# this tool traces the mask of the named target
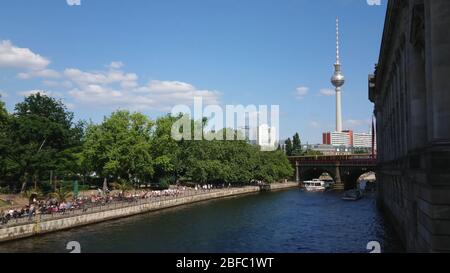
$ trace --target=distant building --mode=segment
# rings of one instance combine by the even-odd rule
[[[348,155],[352,154],[353,150],[351,147],[343,146],[336,146],[324,144],[317,144],[313,145],[307,145],[302,148],[305,150],[310,150],[320,152],[324,155]]]
[[[341,146],[359,148],[371,148],[373,139],[372,133],[355,133],[351,130],[348,130],[340,132],[331,132],[323,133],[323,145]],[[375,143],[375,149],[376,147],[376,141]]]
[[[352,147],[353,145],[353,131],[349,130],[345,131],[339,132],[328,132],[323,134],[323,144],[328,145],[337,146],[341,146]]]
[[[372,133],[354,133],[353,136],[353,147],[358,148],[370,148],[372,147],[372,143],[374,140],[374,145],[376,149],[376,140],[373,139]]]

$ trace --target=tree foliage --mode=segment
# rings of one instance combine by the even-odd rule
[[[294,156],[301,156],[303,154],[300,137],[298,133],[296,133],[293,137],[292,146],[292,150],[291,155]]]
[[[123,191],[128,190],[130,185],[143,184],[157,184],[165,188],[170,184],[185,182],[205,184],[243,184],[258,180],[270,183],[292,177],[293,170],[287,158],[281,150],[273,152],[262,152],[261,148],[237,137],[238,132],[228,129],[212,133],[204,133],[204,140],[193,140],[186,138],[179,140],[172,138],[172,127],[182,116],[165,115],[154,121],[142,114],[122,110],[114,112],[100,123],[75,122],[73,113],[69,112],[62,102],[40,94],[26,97],[23,102],[17,104],[13,113],[9,114],[0,102],[0,186],[12,185],[11,189],[24,192],[31,189],[35,190],[53,188],[48,183],[51,177],[56,180],[82,180],[84,184],[94,183],[98,186],[99,181]],[[208,121],[204,119],[197,121],[188,118],[187,123],[193,133],[195,128],[205,128]],[[214,140],[213,134],[234,135],[236,140]],[[54,186],[55,195],[59,199],[66,199],[63,192],[59,192]]]
[[[62,102],[38,93],[28,97],[22,102],[16,105],[14,113],[8,117],[4,132],[6,136],[5,144],[6,148],[5,152],[6,156],[6,172],[21,181],[21,192],[25,191],[29,181],[33,181],[36,186],[39,181],[39,178],[48,174],[49,171],[58,169],[62,162],[74,162],[74,149],[80,146],[81,129],[73,123],[73,113],[69,112]],[[69,167],[65,166],[64,172],[68,171]]]
[[[80,157],[82,165],[91,170],[104,179],[113,179],[113,182],[122,179],[126,179],[130,181],[137,182],[144,181],[152,176],[154,172],[151,151],[151,135],[153,123],[150,119],[139,113],[131,113],[127,111],[117,111],[107,118],[100,125],[89,124],[87,128],[83,148]]]
[[[293,146],[292,142],[290,138],[288,138],[285,142],[285,151],[287,156],[292,156],[293,150]]]
[[[299,133],[297,133],[293,136],[292,141],[289,137],[285,142],[285,154],[288,156],[310,156],[323,155],[323,153],[319,151],[315,151],[310,149],[303,149]]]
[[[5,105],[0,99],[0,173],[5,173],[6,171],[6,165],[7,145],[7,134],[6,130],[9,116],[6,110]],[[0,98],[1,100],[1,95]]]

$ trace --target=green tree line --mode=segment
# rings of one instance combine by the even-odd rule
[[[285,154],[288,156],[313,156],[322,155],[324,154],[319,151],[315,151],[310,149],[304,149],[302,146],[300,136],[297,132],[292,139],[288,138],[285,142]],[[282,149],[280,145],[279,150]]]
[[[293,169],[284,153],[280,151],[262,152],[259,147],[250,144],[246,141],[208,141],[204,140],[196,141],[185,140],[175,141],[171,136],[172,125],[181,117],[167,115],[154,120],[140,113],[121,110],[114,112],[100,123],[79,121],[75,122],[74,116],[61,101],[41,94],[35,94],[25,98],[23,102],[17,104],[12,113],[8,113],[3,102],[0,101],[0,189],[5,192],[24,192],[30,189],[38,189],[57,192],[56,181],[79,181],[86,185],[109,185],[124,183],[136,185],[155,183],[167,185],[180,182],[207,183],[245,184],[257,180],[270,183],[292,177]],[[203,126],[208,122],[203,119]],[[224,134],[228,131],[222,130]]]

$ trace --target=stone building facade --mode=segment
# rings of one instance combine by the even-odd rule
[[[416,252],[450,252],[450,0],[389,0],[379,60],[374,75],[369,76],[369,98],[374,103],[377,122],[378,164],[377,178],[379,182],[378,203],[389,215],[404,243],[407,251]]]

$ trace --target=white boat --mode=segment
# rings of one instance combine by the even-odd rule
[[[325,184],[326,189],[329,190],[327,189],[332,189],[333,185],[334,185],[334,181],[332,180],[322,180]]]
[[[314,179],[310,181],[304,181],[303,184],[306,191],[311,192],[321,192],[326,190],[327,188],[327,183],[319,179]]]

